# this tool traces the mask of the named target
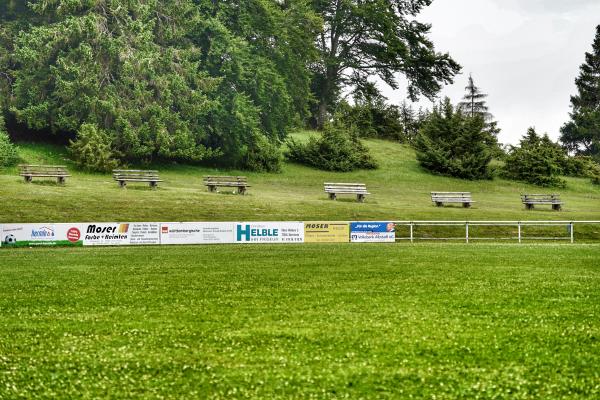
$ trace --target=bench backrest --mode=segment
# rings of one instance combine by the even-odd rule
[[[204,176],[203,180],[205,185],[209,185],[214,184],[214,185],[223,184],[234,184],[247,185],[247,176]]]
[[[56,165],[37,165],[21,164],[19,167],[21,176],[22,175],[32,176],[39,175],[64,176],[68,176],[69,173],[66,166]]]
[[[556,203],[561,201],[559,194],[522,194],[521,197],[523,203]]]
[[[159,175],[158,171],[154,170],[113,170],[113,178],[116,180],[159,180]]]
[[[472,197],[471,192],[431,192],[431,198],[433,202],[468,202],[472,201]]]
[[[324,183],[324,188],[325,192],[330,193],[342,193],[363,194],[367,194],[366,184],[360,183]]]

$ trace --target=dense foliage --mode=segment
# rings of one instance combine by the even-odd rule
[[[75,160],[88,168],[105,170],[116,164],[147,162],[159,159],[199,162],[270,171],[279,169],[281,158],[280,146],[291,127],[308,123],[313,112],[320,121],[339,103],[341,89],[348,86],[362,87],[370,75],[376,75],[395,87],[395,73],[403,73],[409,80],[411,97],[436,95],[443,83],[450,82],[460,67],[448,55],[436,53],[427,36],[430,27],[411,19],[432,0],[418,0],[407,2],[371,1],[251,0],[241,2],[204,0],[11,0],[0,4],[0,109],[11,116],[10,120],[34,132],[53,133],[64,142],[71,140],[70,150]],[[370,128],[379,127],[382,117],[386,133],[396,120],[397,109],[381,103],[364,103]],[[97,142],[99,149],[91,150]]]
[[[314,72],[313,89],[317,102],[314,112],[316,125],[320,127],[326,122],[338,99],[341,89],[348,86],[359,87],[365,84],[370,77],[376,76],[391,87],[396,88],[399,74],[407,78],[409,95],[412,101],[421,94],[431,99],[439,92],[443,84],[450,83],[461,68],[449,55],[436,52],[433,44],[427,37],[431,25],[420,23],[413,18],[425,7],[431,4],[432,0],[393,1],[389,0],[342,0],[338,1],[324,0],[312,0],[313,6],[324,22],[324,28],[315,42],[320,54],[318,62],[314,63],[312,68]]]
[[[90,137],[79,136],[71,148],[75,159],[91,168],[104,170],[116,160],[123,162],[150,161],[154,159],[219,162],[224,164],[261,170],[277,170],[281,159],[279,146],[293,122],[306,116],[310,94],[310,74],[305,66],[316,56],[313,41],[321,22],[303,1],[282,4],[269,0],[256,0],[242,3],[180,0],[130,2],[122,0],[101,0],[92,2],[81,0],[32,1],[28,9],[24,1],[14,0],[10,10],[0,16],[10,27],[1,31],[2,49],[0,53],[1,72],[7,77],[0,88],[11,95],[10,107],[17,119],[34,129],[51,130],[59,135],[96,131],[95,139],[103,142],[101,158],[111,161],[104,166],[89,151]]]
[[[349,127],[339,122],[335,122],[325,126],[321,136],[319,137],[311,137],[307,143],[300,143],[292,139],[288,140],[288,157],[292,160],[297,162],[324,170],[345,172],[360,169],[374,169],[378,167],[377,163],[370,154],[368,150],[360,140],[357,131],[354,127]]]
[[[483,116],[478,115],[470,116],[463,113],[460,109],[453,106],[447,97],[443,102],[434,107],[433,111],[425,121],[414,143],[417,151],[417,158],[422,167],[435,173],[466,179],[483,179],[490,178],[489,164],[492,158],[492,153],[488,143],[490,139]]]
[[[503,175],[510,179],[519,180],[541,186],[550,187],[564,187],[567,183],[559,177],[563,172],[563,167],[567,162],[567,156],[562,148],[556,143],[552,142],[547,135],[541,136],[537,134],[534,128],[529,128],[528,132],[521,140],[519,146],[511,146],[503,168]]]
[[[571,97],[571,120],[564,125],[561,130],[561,141],[568,150],[576,153],[590,155],[600,162],[600,25],[598,25],[591,53],[585,53],[586,62],[580,66],[580,73],[575,82],[579,94]]]
[[[360,137],[369,137],[386,138],[398,140],[402,140],[403,136],[403,126],[401,125],[399,107],[387,103],[387,99],[381,95],[373,83],[368,83],[354,93],[354,105],[342,100],[338,106],[336,117],[340,119],[347,125],[355,126]]]
[[[14,145],[10,140],[5,128],[4,118],[0,114],[0,167],[9,166],[16,164],[19,159],[17,149]]]

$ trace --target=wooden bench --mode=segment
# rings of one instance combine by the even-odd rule
[[[51,165],[28,165],[22,164],[19,165],[20,171],[19,175],[22,176],[27,183],[31,182],[33,178],[56,178],[58,184],[65,184],[66,178],[71,176],[65,166]]]
[[[527,210],[533,209],[535,205],[551,205],[553,210],[560,211],[563,203],[560,199],[560,195],[556,194],[522,194],[521,197],[522,202],[525,206]]]
[[[149,183],[149,186],[153,189],[157,188],[158,182],[163,182],[159,177],[158,171],[152,170],[113,170],[113,177],[118,183],[121,188],[125,188],[128,182],[144,182]]]
[[[441,207],[445,203],[461,203],[465,208],[469,208],[474,201],[472,199],[471,192],[431,192],[431,197],[432,201],[436,206]]]
[[[217,187],[230,187],[237,188],[238,194],[244,195],[250,186],[247,181],[247,177],[243,176],[204,176],[204,185],[208,187],[209,192],[217,192]]]
[[[365,196],[371,194],[367,190],[366,185],[362,183],[324,183],[324,188],[325,192],[329,194],[329,199],[336,200],[338,194],[348,194],[357,195],[357,202],[364,202]]]

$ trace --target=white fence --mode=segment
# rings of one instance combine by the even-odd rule
[[[519,244],[526,240],[551,240],[575,242],[575,230],[576,226],[590,225],[597,225],[600,229],[600,221],[395,221],[396,227],[407,226],[409,235],[405,237],[396,235],[396,241],[408,241],[413,242],[419,240],[458,240],[468,242],[475,240],[518,241]],[[417,227],[464,227],[464,236],[456,237],[433,237],[419,236]],[[478,237],[470,234],[470,228],[474,227],[514,227],[517,234],[505,237]],[[565,236],[526,236],[524,230],[528,227],[565,227]]]

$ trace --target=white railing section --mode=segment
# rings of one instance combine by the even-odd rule
[[[600,225],[600,221],[395,221],[397,231],[399,226],[404,226],[408,227],[409,237],[396,236],[396,241],[410,241],[411,243],[418,240],[444,240],[448,241],[455,240],[465,241],[467,243],[474,240],[498,240],[517,241],[521,243],[526,240],[550,240],[575,242],[575,226],[590,225]],[[418,227],[464,227],[464,236],[456,237],[430,237],[418,236]],[[508,237],[477,237],[470,234],[470,227],[514,227],[517,231],[516,236],[512,235]],[[526,236],[523,229],[527,227],[564,227],[566,234],[563,236]]]

